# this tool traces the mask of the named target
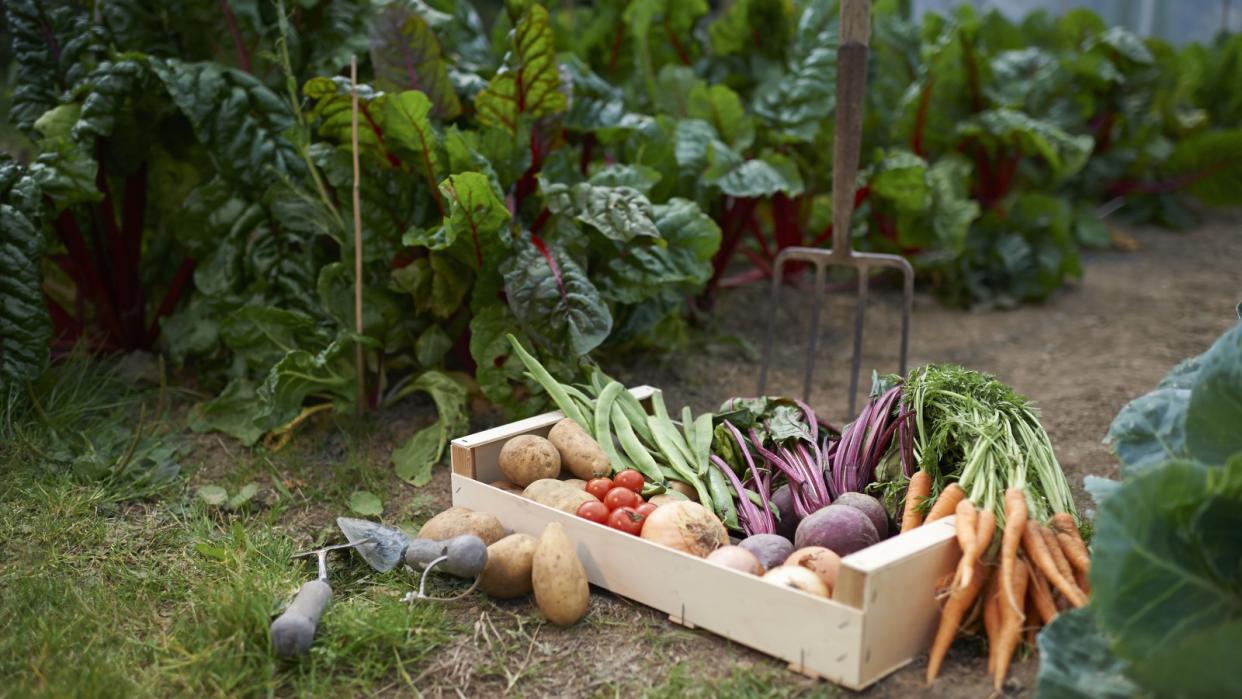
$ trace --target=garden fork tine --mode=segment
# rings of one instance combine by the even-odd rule
[[[775,315],[785,265],[791,262],[803,262],[815,266],[815,282],[813,290],[811,336],[804,377],[803,400],[810,399],[823,297],[828,267],[843,266],[858,270],[858,290],[855,309],[853,346],[849,395],[849,416],[854,415],[861,368],[862,342],[871,267],[898,269],[903,275],[903,298],[899,374],[906,374],[910,319],[912,315],[914,272],[910,262],[898,255],[854,251],[852,247],[851,223],[862,137],[861,130],[866,83],[867,47],[870,27],[869,0],[843,0],[841,4],[840,38],[837,56],[837,83],[833,170],[833,246],[830,250],[802,247],[788,247],[778,254],[773,266],[772,303],[759,377],[758,394],[764,394],[775,334]]]

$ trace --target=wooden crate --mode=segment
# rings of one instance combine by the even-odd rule
[[[452,441],[452,504],[494,514],[510,530],[538,536],[549,522],[560,522],[572,542],[592,584],[664,612],[676,623],[704,629],[788,662],[791,669],[856,689],[864,689],[927,650],[939,619],[939,607],[934,599],[935,582],[954,568],[959,555],[951,517],[886,540],[844,558],[832,600],[763,582],[759,578],[728,569],[537,503],[487,484],[503,478],[496,461],[503,442],[522,433],[544,436],[563,415],[553,411]],[[652,394],[648,386],[631,389],[640,400]]]

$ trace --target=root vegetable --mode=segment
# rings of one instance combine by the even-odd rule
[[[1047,581],[1039,571],[1038,567],[1033,565],[1028,567],[1030,578],[1028,582],[1028,588],[1032,602],[1043,624],[1048,624],[1057,616],[1058,611]]]
[[[799,524],[795,534],[794,547],[799,548],[810,546],[823,546],[843,557],[879,542],[879,535],[869,517],[858,509],[843,505],[834,505],[822,508],[803,519]]]
[[[752,553],[759,561],[765,570],[774,568],[784,563],[794,549],[792,543],[784,537],[774,534],[758,534],[748,537],[739,543],[740,547]]]
[[[998,634],[995,661],[993,668],[994,688],[999,692],[1003,685],[1014,652],[1020,640],[1024,617],[1021,607],[1013,607],[1003,602],[1000,606],[1001,624]],[[1012,565],[1012,585],[1010,592],[1014,598],[1022,600],[1025,596],[1028,578],[1027,565],[1015,556]]]
[[[1089,574],[1091,563],[1087,548],[1082,539],[1073,516],[1068,513],[1061,512],[1054,515],[1051,520],[1054,533],[1066,558],[1075,571],[1083,575]]]
[[[518,494],[522,493],[523,488],[505,480],[498,480],[490,483],[491,486],[510,492]]]
[[[653,496],[646,501],[649,503],[659,506],[670,503],[683,502],[687,501],[687,498],[676,491],[670,491],[670,492]]]
[[[1065,556],[1055,535],[1048,527],[1040,524],[1038,528],[1048,550],[1059,572],[1068,580],[1073,580],[1073,570]]]
[[[488,513],[474,511],[461,507],[452,507],[428,520],[419,530],[418,538],[440,541],[445,541],[464,534],[472,534],[479,537],[489,546],[505,536],[504,528],[496,517]]]
[[[988,642],[988,672],[990,676],[994,671],[996,652],[996,646],[1000,626],[999,575],[994,572],[985,589],[983,616],[985,632]]]
[[[487,563],[480,580],[480,589],[490,596],[501,599],[511,599],[525,596],[532,592],[532,572],[533,558],[539,541],[534,537],[520,532],[506,537],[489,546]]]
[[[879,539],[887,538],[889,530],[888,514],[878,499],[864,493],[852,492],[847,492],[841,494],[832,504],[854,507],[867,515],[876,529]]]
[[[1021,616],[1022,609],[1014,592],[1014,570],[1018,551],[1022,542],[1027,520],[1027,507],[1024,493],[1021,489],[1009,488],[1004,495],[1005,513],[1005,524],[1002,539],[1001,562],[1001,589],[1007,609]]]
[[[603,449],[582,426],[570,418],[566,418],[555,424],[549,433],[548,439],[558,452],[562,463],[574,476],[585,481],[609,475],[612,470],[610,459]]]
[[[818,575],[807,569],[799,566],[783,565],[769,571],[763,576],[763,580],[775,584],[800,590],[804,592],[822,597],[829,597],[830,591]]]
[[[920,508],[921,504],[929,495],[932,482],[931,476],[927,471],[919,470],[910,478],[903,510],[902,522],[900,532],[906,532],[923,524],[924,515]]]
[[[711,552],[705,559],[709,562],[753,575],[762,576],[766,570],[759,559],[748,550],[740,546],[728,545],[719,548]]]
[[[1030,521],[1025,528],[1023,539],[1024,548],[1030,560],[1031,564],[1039,568],[1048,581],[1075,607],[1083,607],[1086,603],[1086,597],[1071,578],[1067,578],[1057,566],[1053,556],[1049,551],[1038,522]]]
[[[716,516],[700,504],[687,501],[662,504],[648,516],[642,528],[641,538],[699,557],[705,557],[716,549],[729,544],[727,532],[724,526]]]
[[[935,501],[924,522],[926,524],[953,514],[958,503],[966,497],[966,493],[956,482],[946,487]]]
[[[962,499],[956,507],[955,532],[962,555],[956,571],[954,587],[968,587],[969,579],[973,574],[973,567],[978,558],[975,554],[977,534],[977,526],[978,512],[968,499]]]
[[[507,480],[519,486],[525,487],[540,479],[553,479],[559,475],[561,466],[561,456],[557,449],[548,439],[535,435],[519,435],[508,440],[502,447],[498,457],[498,465]]]
[[[806,547],[794,551],[783,564],[787,566],[792,565],[806,568],[819,576],[831,594],[834,589],[840,566],[841,558],[831,550],[821,547]]]
[[[564,479],[562,482],[575,488],[585,491],[587,485],[587,481],[578,478]]]
[[[974,567],[971,584],[967,587],[953,587],[942,611],[940,623],[930,651],[925,681],[929,684],[934,682],[938,675],[945,656],[966,614],[970,609],[987,580],[987,573],[982,564],[977,562]]]
[[[563,626],[573,625],[585,615],[589,601],[589,586],[585,571],[561,525],[557,523],[550,523],[545,529],[540,538],[532,559],[532,586],[538,608],[551,623]]]
[[[777,488],[770,499],[770,503],[777,508],[778,516],[776,533],[791,541],[793,540],[799,520],[793,504],[793,494],[790,486],[786,483]]]
[[[539,503],[574,515],[584,502],[599,502],[598,498],[563,481],[555,479],[542,479],[532,483],[523,491],[522,496]]]

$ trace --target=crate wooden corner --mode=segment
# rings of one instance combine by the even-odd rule
[[[509,530],[538,536],[549,522],[560,522],[576,548],[591,583],[663,612],[675,623],[702,629],[788,662],[791,670],[813,677],[820,677],[852,689],[862,689],[911,661],[928,648],[939,617],[934,588],[937,580],[954,569],[958,556],[951,517],[887,540],[844,558],[832,599],[828,600],[774,585],[582,519],[489,485],[502,477],[496,462],[500,448],[508,439],[521,434],[545,435],[563,415],[554,411],[453,440],[451,447],[453,505],[494,513]],[[644,386],[630,390],[639,399],[648,398],[655,389]]]

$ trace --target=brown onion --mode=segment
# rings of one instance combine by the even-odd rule
[[[645,519],[641,534],[641,538],[699,557],[705,557],[716,549],[729,543],[725,527],[715,515],[698,503],[682,501],[662,504]]]
[[[771,570],[763,576],[763,580],[775,584],[793,588],[815,595],[823,597],[829,597],[829,590],[819,576],[806,568],[790,565],[782,565]]]
[[[764,568],[756,556],[748,550],[736,545],[727,545],[714,550],[706,557],[707,561],[713,563],[749,574],[760,576],[764,575]]]
[[[841,560],[836,553],[825,547],[810,546],[796,550],[785,560],[785,565],[802,567],[818,575],[828,589],[830,594],[835,588],[835,583],[839,569]]]

